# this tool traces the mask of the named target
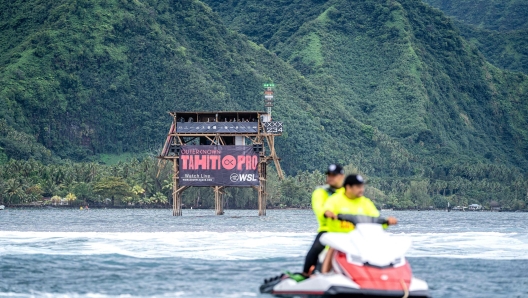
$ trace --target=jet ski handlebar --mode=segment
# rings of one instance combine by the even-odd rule
[[[373,217],[362,215],[339,214],[338,214],[337,216],[338,220],[345,221],[349,222],[355,225],[363,223],[386,224],[388,224],[388,220],[386,218],[380,217]]]

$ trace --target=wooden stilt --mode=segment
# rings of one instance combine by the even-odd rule
[[[215,211],[215,215],[218,215],[218,197],[217,186],[215,186],[213,187],[214,193],[214,199]]]
[[[266,139],[267,137],[268,144],[270,148],[270,155],[273,159],[278,175],[280,179],[284,179],[284,175],[280,165],[279,159],[276,153],[274,143],[275,136],[267,136]]]
[[[263,161],[259,163],[259,174],[260,180],[259,178],[260,183],[258,193],[258,200],[259,216],[266,216],[267,193],[266,184],[266,180],[267,162]]]
[[[223,201],[223,196],[221,191],[221,187],[217,186],[214,187],[215,199],[215,214],[218,215],[222,215],[224,214]]]
[[[219,208],[218,212],[219,211],[217,215],[224,215],[224,196],[223,192],[219,192]]]
[[[178,190],[178,174],[179,176],[178,167],[178,159],[173,159],[173,216],[180,216],[182,215],[181,204],[181,191]]]

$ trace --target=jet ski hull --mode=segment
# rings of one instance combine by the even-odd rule
[[[347,281],[342,275],[336,274],[334,275],[322,275],[308,279],[308,280],[298,283],[285,276],[277,277],[261,285],[260,290],[261,293],[270,294],[279,297],[304,297],[308,298],[321,297],[345,297],[349,298],[356,297],[377,297],[381,298],[398,297],[405,297],[420,298],[430,298],[429,292],[424,281],[413,278],[410,289],[407,294],[404,290],[391,290],[365,289],[359,288],[353,281]]]
[[[349,298],[356,297],[384,298],[391,297],[405,297],[406,292],[402,291],[390,291],[380,290],[358,289],[354,289],[339,287],[331,287],[327,292],[322,295],[322,297],[345,297]],[[418,298],[430,298],[429,293],[426,289],[425,291],[417,291],[409,292],[407,297]]]
[[[271,294],[277,297],[286,298],[368,298],[386,298],[399,297],[397,298],[405,297],[405,293],[396,291],[392,293],[383,292],[385,293],[368,292],[354,293],[344,293],[332,294],[328,293],[318,294],[301,293],[291,294]],[[418,292],[416,293],[411,293],[406,297],[413,298],[432,298],[427,292]]]
[[[332,294],[326,294],[318,295],[298,293],[299,294],[273,294],[274,296],[284,298],[368,298],[386,298],[399,297],[397,298],[405,297],[404,293],[402,292],[399,293],[395,292],[394,295],[385,295],[381,294],[379,295],[375,293],[358,293],[354,294],[350,293],[343,293],[334,295]],[[415,294],[409,294],[408,298],[430,298],[427,293],[417,293]]]

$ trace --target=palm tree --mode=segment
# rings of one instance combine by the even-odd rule
[[[3,196],[8,204],[12,204],[16,202],[20,204],[20,202],[24,196],[24,194],[22,190],[22,185],[19,180],[13,179],[8,179],[4,184],[5,189],[3,190],[4,194]]]
[[[61,202],[62,198],[58,196],[53,196],[50,200],[50,202],[54,204],[55,205]]]
[[[166,204],[168,203],[168,199],[167,196],[162,193],[158,192],[155,195],[150,198],[150,202],[153,203]]]
[[[68,204],[72,204],[77,198],[73,193],[68,193],[65,198],[67,200]]]

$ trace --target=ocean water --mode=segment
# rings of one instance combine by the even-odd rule
[[[227,210],[224,216],[214,216],[212,210],[184,210],[184,217],[173,217],[170,210],[106,210],[94,209],[86,211],[57,209],[25,210],[7,209],[0,212],[0,297],[270,297],[258,293],[258,287],[264,278],[276,275],[283,270],[298,271],[315,235],[316,223],[312,213],[307,210],[268,210],[268,216],[258,218],[256,210]],[[413,240],[413,247],[407,255],[416,276],[428,282],[434,297],[528,297],[528,213],[446,212],[395,212],[384,212],[384,216],[396,216],[401,222],[388,230],[395,235],[409,235]]]

